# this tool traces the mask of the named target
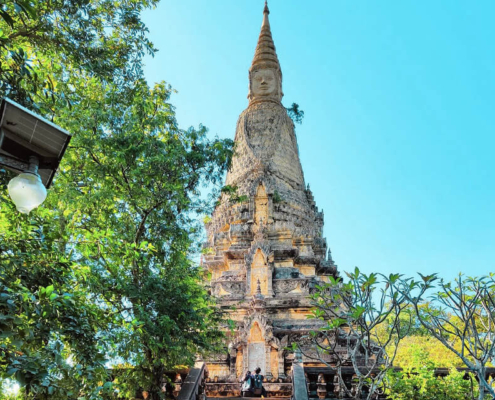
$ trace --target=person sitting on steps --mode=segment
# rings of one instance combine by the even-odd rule
[[[253,377],[254,383],[253,394],[256,395],[260,395],[263,399],[266,395],[266,391],[262,384],[264,377],[264,376],[260,374],[261,370],[262,369],[258,367],[255,371],[255,375]]]
[[[246,397],[251,395],[253,391],[253,376],[251,375],[251,371],[247,371],[245,376],[242,382],[243,382],[241,388],[241,397]]]

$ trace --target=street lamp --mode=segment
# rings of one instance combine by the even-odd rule
[[[19,212],[27,214],[33,209],[39,206],[45,199],[47,194],[46,190],[50,185],[61,160],[71,138],[70,134],[56,125],[35,114],[9,99],[3,99],[0,108],[0,165],[20,174],[10,181],[8,185],[8,192]]]

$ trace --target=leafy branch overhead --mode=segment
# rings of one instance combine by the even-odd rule
[[[141,20],[141,12],[156,5],[158,0],[111,1],[107,0],[16,0],[0,2],[0,96],[8,96],[29,107],[41,112],[54,111],[55,96],[63,99],[70,106],[75,88],[68,85],[77,76],[97,77],[106,81],[120,83],[137,79],[142,75],[141,58],[146,54],[153,54],[156,50],[147,37],[148,30]],[[48,109],[38,110],[41,97],[53,100]]]

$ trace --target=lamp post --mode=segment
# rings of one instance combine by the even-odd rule
[[[48,189],[70,140],[70,134],[56,125],[35,114],[9,99],[3,99],[0,108],[0,165],[19,174],[8,183],[8,192],[19,212],[27,214],[33,209],[39,206],[46,198]]]

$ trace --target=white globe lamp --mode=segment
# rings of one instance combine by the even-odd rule
[[[27,214],[44,202],[47,196],[47,191],[50,187],[63,156],[71,139],[71,134],[60,127],[7,98],[0,99],[0,167],[11,171],[19,175],[12,179],[7,186],[8,193],[19,212]]]
[[[18,211],[25,214],[29,214],[34,209],[43,203],[47,196],[47,191],[40,178],[37,172],[38,168],[38,161],[35,157],[31,157],[29,169],[15,177],[8,183],[8,192]]]

